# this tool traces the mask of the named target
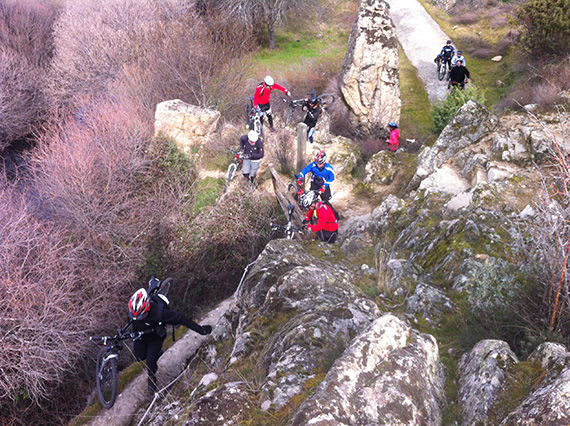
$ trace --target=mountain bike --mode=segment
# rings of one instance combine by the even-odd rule
[[[238,167],[240,165],[243,163],[243,153],[235,151],[228,147],[226,149],[230,151],[233,155],[232,161],[228,167],[226,177],[226,182],[224,187],[224,191],[226,191],[228,187],[230,182],[234,177]]]
[[[293,225],[293,212],[295,208],[293,204],[288,204],[288,222],[286,225],[282,225],[271,223],[272,230],[283,230],[285,238],[289,240],[293,240],[295,233],[303,234],[304,228],[298,228]]]
[[[151,330],[136,332],[127,332],[132,325],[132,319],[113,336],[92,336],[89,340],[105,346],[99,352],[97,359],[96,372],[96,383],[98,396],[101,403],[104,408],[109,409],[114,405],[118,392],[118,373],[117,366],[120,354],[125,345],[125,340],[136,340],[142,337],[143,335],[155,331]],[[161,281],[153,277],[149,282],[148,294],[157,294],[162,297],[166,298],[168,294],[173,279],[171,278]]]
[[[302,108],[311,97],[316,97],[318,103],[322,109],[326,109],[328,107],[333,104],[336,98],[333,94],[327,93],[322,94],[317,96],[315,90],[307,94],[308,98],[294,100],[290,100],[286,98],[283,98],[283,102],[287,104],[288,108],[285,117],[285,125],[288,126],[294,119],[298,115],[299,107]]]
[[[298,181],[293,181],[288,186],[288,190],[289,192],[297,202],[301,208],[306,208],[311,205],[314,200],[317,200],[320,196],[320,192],[317,190],[311,190],[305,191],[303,187],[296,182]]]
[[[436,60],[437,70],[438,79],[441,81],[445,78],[447,71],[447,61],[444,59],[440,57],[439,56]]]
[[[253,102],[253,97],[250,96],[248,105],[246,107],[246,115],[247,121],[246,128],[249,130],[255,130],[261,138],[263,136],[263,130],[262,117],[266,114],[258,107],[254,107]]]

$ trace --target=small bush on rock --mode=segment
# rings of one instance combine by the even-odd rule
[[[461,107],[469,100],[474,100],[483,104],[485,100],[484,92],[478,89],[474,86],[469,86],[464,90],[454,90],[448,95],[446,99],[435,104],[432,112],[433,128],[435,133],[439,134],[456,114]]]

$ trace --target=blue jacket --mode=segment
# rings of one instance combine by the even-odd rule
[[[325,166],[321,171],[318,167],[316,162],[312,162],[303,169],[300,173],[300,177],[305,177],[311,171],[312,175],[311,181],[317,176],[324,178],[324,187],[327,188],[331,182],[333,182],[335,178],[333,166],[328,163],[325,163]]]

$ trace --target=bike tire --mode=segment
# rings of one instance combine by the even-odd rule
[[[320,104],[322,108],[326,108],[335,102],[336,98],[335,95],[329,93],[326,93],[322,94],[318,97]]]
[[[438,66],[438,78],[441,82],[443,80],[446,74],[446,62],[442,60]]]
[[[114,357],[109,359],[104,363],[105,359],[109,353],[108,348],[103,348],[99,353],[97,362],[96,375],[96,381],[98,396],[102,406],[106,409],[110,409],[115,403],[118,391],[117,358]]]
[[[169,291],[171,286],[175,279],[171,277],[167,277],[162,283],[157,293],[165,296],[168,297]]]
[[[237,169],[237,165],[235,163],[231,163],[228,167],[226,178],[226,182],[225,185],[224,190],[227,190],[227,186],[228,187],[230,182],[233,178]]]
[[[255,120],[253,124],[253,130],[255,130],[258,134],[259,136],[263,138],[263,126],[261,122],[261,120]]]
[[[294,118],[296,114],[295,113],[295,107],[290,104],[289,103],[289,107],[287,110],[285,118],[285,125],[288,126],[290,125]]]

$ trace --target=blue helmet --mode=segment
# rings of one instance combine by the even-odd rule
[[[388,126],[395,128],[398,128],[398,125],[394,122],[390,122],[389,121]]]

